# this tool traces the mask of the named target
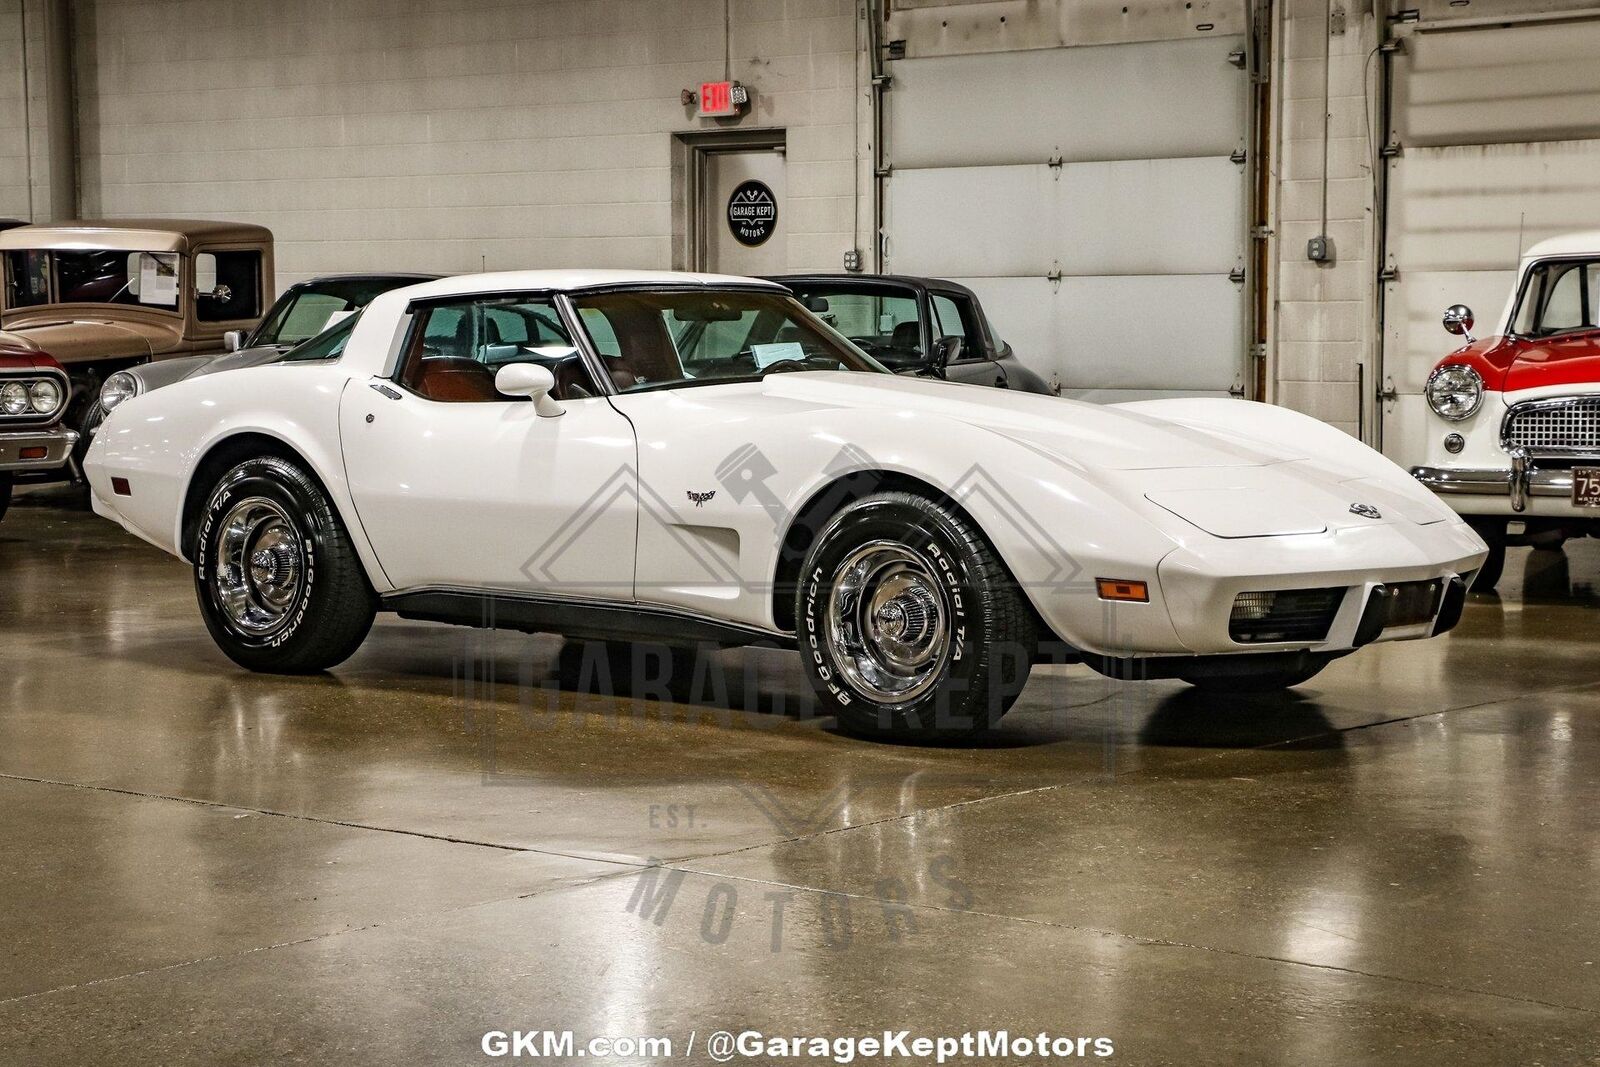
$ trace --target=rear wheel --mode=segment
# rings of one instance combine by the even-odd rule
[[[1039,639],[1030,606],[979,531],[955,510],[909,492],[883,492],[852,503],[832,518],[808,550],[797,595],[798,639],[807,675],[823,706],[849,732],[914,738],[972,735],[996,725],[1026,684]]]
[[[197,595],[207,627],[221,649],[235,662],[251,670],[274,673],[310,673],[331,667],[350,657],[365,637],[375,617],[376,600],[342,523],[317,482],[296,464],[276,456],[245,460],[226,473],[215,486],[202,515],[193,550]]]

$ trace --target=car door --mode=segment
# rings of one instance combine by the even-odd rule
[[[632,602],[637,515],[636,447],[632,426],[603,396],[570,339],[556,304],[548,295],[444,300],[416,308],[395,378],[349,385],[342,401],[341,424],[347,475],[359,518],[385,573],[397,590],[442,589],[486,590]],[[506,397],[493,388],[495,371],[510,362],[537,362],[553,370],[563,414],[543,418],[525,398]]]
[[[1008,385],[1004,371],[990,353],[973,300],[967,295],[951,291],[929,290],[931,340],[935,345],[945,338],[958,337],[962,340],[961,357],[946,366],[946,380],[1004,388]]]

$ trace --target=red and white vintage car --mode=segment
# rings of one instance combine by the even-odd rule
[[[1463,514],[1492,548],[1474,588],[1491,590],[1500,576],[1508,543],[1557,547],[1570,536],[1600,535],[1600,231],[1562,236],[1536,244],[1523,256],[1507,305],[1486,336],[1474,339],[1472,310],[1457,304],[1444,313],[1444,329],[1467,339],[1465,346],[1441,360],[1423,390],[1437,422],[1428,436],[1427,462],[1411,472]]]
[[[70,394],[67,373],[53,357],[39,352],[0,347],[0,519],[9,507],[15,481],[20,477],[50,474],[67,464],[78,435],[61,424]]]

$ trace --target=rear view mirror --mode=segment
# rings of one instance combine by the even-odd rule
[[[1447,308],[1443,316],[1442,323],[1445,330],[1450,334],[1462,336],[1469,342],[1473,341],[1470,331],[1474,323],[1474,317],[1470,308],[1460,303]]]
[[[812,312],[819,315],[828,312],[829,308],[829,302],[826,297],[816,296],[803,297],[803,302],[807,309]]]

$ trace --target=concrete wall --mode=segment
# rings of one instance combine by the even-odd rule
[[[790,269],[837,268],[846,249],[870,246],[870,128],[855,0],[446,0],[421,4],[376,0],[263,0],[249,4],[210,0],[79,0],[77,16],[84,214],[220,217],[260,222],[275,230],[280,284],[316,273],[376,267],[450,271],[567,265],[671,267],[671,134],[713,127],[680,104],[679,91],[728,73],[756,89],[756,110],[739,125],[787,127]]]
[[[48,88],[48,50],[46,42],[46,4],[40,0],[0,0],[0,217],[43,221],[60,216],[55,209],[60,205],[68,215],[71,208],[51,202]]]
[[[1332,11],[1343,13],[1344,33],[1330,33],[1328,0],[1280,0],[1275,103],[1277,110],[1275,250],[1269,399],[1308,413],[1355,434],[1359,420],[1358,364],[1375,365],[1373,316],[1375,297],[1373,148],[1366,132],[1364,82],[1375,95],[1378,59],[1366,60],[1376,45],[1379,28],[1370,0],[1331,0]],[[1327,230],[1337,254],[1331,265],[1307,260],[1306,243],[1322,229],[1325,113],[1327,117]],[[1382,137],[1382,124],[1373,127],[1373,137]]]

